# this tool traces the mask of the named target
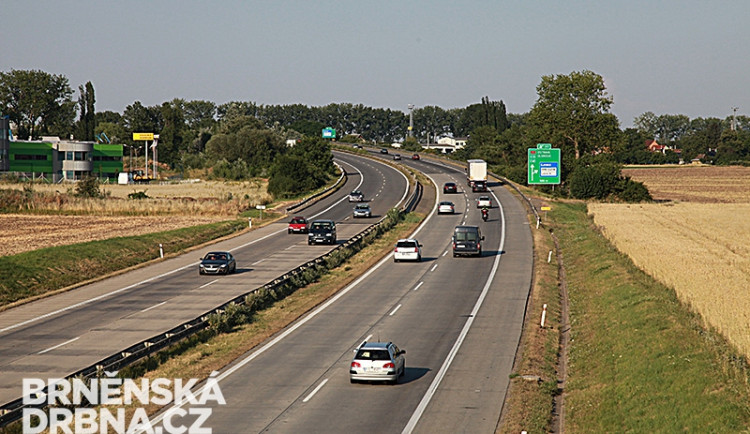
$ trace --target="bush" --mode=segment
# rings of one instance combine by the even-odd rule
[[[135,191],[133,192],[128,194],[128,198],[136,200],[147,199],[150,197],[146,195],[146,191]]]
[[[97,198],[102,196],[99,186],[99,181],[97,177],[91,176],[87,176],[77,182],[76,189],[76,196],[83,197],[93,198]]]
[[[641,182],[634,181],[629,178],[624,178],[622,181],[622,188],[617,194],[618,198],[626,202],[637,202],[652,201],[653,199],[646,186]]]
[[[582,199],[591,199],[589,198],[603,199],[614,193],[620,179],[620,169],[616,164],[606,163],[578,167],[572,172],[568,178],[568,185],[571,197]]]

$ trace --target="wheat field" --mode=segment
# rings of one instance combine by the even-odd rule
[[[743,176],[738,179],[736,171],[725,170],[724,174],[733,173],[732,185],[715,186],[716,177],[705,177],[706,172],[695,172],[670,169],[668,186],[674,193],[673,197],[662,192],[661,203],[639,204],[617,204],[591,203],[588,207],[589,213],[604,235],[622,252],[629,256],[637,266],[658,280],[674,289],[681,300],[702,316],[705,322],[719,331],[745,354],[750,357],[750,187],[750,172],[742,168]],[[695,194],[708,179],[707,191],[722,192],[711,196]],[[635,172],[646,174],[649,169],[639,169]],[[669,202],[670,197],[680,201]],[[692,196],[695,201],[685,201]]]

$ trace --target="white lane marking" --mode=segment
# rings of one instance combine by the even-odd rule
[[[389,316],[393,316],[400,308],[402,305],[403,304],[399,304],[389,315]]]
[[[438,264],[436,263],[431,269],[430,271],[432,272],[433,271],[437,268]]]
[[[218,279],[216,279],[214,280],[209,282],[199,287],[199,289],[204,288],[218,281]]]
[[[306,403],[327,383],[328,379],[326,378],[306,397],[302,401]]]
[[[62,343],[49,348],[39,352],[36,354],[43,354],[56,349],[73,342],[79,339],[80,337],[81,336],[74,338]]]
[[[448,252],[448,250],[447,250],[440,256],[446,256]]]
[[[506,228],[504,212],[502,205],[493,192],[492,194],[497,201],[500,212],[502,226],[500,243],[491,272],[485,284],[481,293],[455,343],[425,394],[401,434],[408,434],[412,433],[435,393],[461,346],[473,323],[477,313],[481,306],[488,292],[495,275],[499,267],[499,262],[503,252],[506,233]]]
[[[150,310],[163,305],[167,303],[167,301],[163,301],[165,302],[162,302],[147,308],[140,311],[141,313],[146,312]]]
[[[257,261],[251,264],[251,265],[255,265],[259,264],[269,258],[264,258],[262,259]]]
[[[296,244],[294,244],[284,249],[284,251],[292,249],[296,247]]]
[[[424,281],[420,281],[422,282],[419,282],[413,290],[415,291],[424,284]]]

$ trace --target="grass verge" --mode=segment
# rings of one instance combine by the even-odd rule
[[[747,363],[719,334],[703,328],[701,319],[679,302],[673,290],[659,283],[633,265],[630,259],[616,250],[594,227],[584,204],[558,203],[550,215],[564,255],[570,303],[571,341],[565,402],[567,432],[741,432],[750,428],[750,393]]]
[[[560,335],[561,309],[558,285],[558,267],[554,253],[548,264],[549,252],[555,251],[554,242],[548,230],[543,227],[534,230],[536,222],[530,213],[529,220],[534,240],[534,279],[517,359],[512,373],[508,397],[497,433],[518,433],[524,431],[531,433],[543,433],[548,432],[557,386],[557,366]],[[547,309],[544,328],[541,327],[541,312],[546,303]]]

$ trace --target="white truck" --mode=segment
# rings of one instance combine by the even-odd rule
[[[471,187],[473,192],[482,192],[486,191],[487,179],[487,164],[484,160],[478,159],[471,159],[467,161],[466,175],[467,173],[467,184]]]

